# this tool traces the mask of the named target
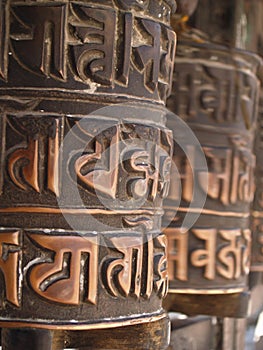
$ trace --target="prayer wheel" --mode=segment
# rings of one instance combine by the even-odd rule
[[[255,183],[256,187],[255,196],[252,209],[251,221],[253,236],[252,245],[251,276],[250,281],[252,287],[260,281],[262,285],[263,259],[262,242],[263,206],[262,199],[263,194],[262,181],[263,162],[262,149],[262,142],[263,112],[262,108],[263,104],[262,91],[261,87],[258,119],[255,143],[256,164],[255,175]],[[262,33],[263,25],[261,20],[263,12],[263,1],[256,1],[254,0],[250,2],[245,0],[246,16],[248,19],[248,33],[254,33],[254,35],[249,35],[249,40],[251,50],[256,51],[261,57],[263,56],[262,43]],[[260,74],[261,84],[263,80],[262,69]]]
[[[170,288],[165,304],[168,309],[192,315],[205,314],[221,317],[247,317],[248,293],[247,279],[250,267],[251,243],[250,209],[254,196],[254,172],[255,168],[254,139],[257,122],[259,87],[258,70],[261,65],[261,59],[256,55],[245,51],[214,44],[215,43],[187,39],[178,41],[172,95],[167,104],[171,111],[183,118],[200,142],[199,148],[186,139],[184,148],[187,152],[183,151],[180,144],[175,144],[174,153],[174,161],[182,184],[181,198],[176,177],[172,175],[171,191],[165,204],[166,216],[164,223],[169,223],[175,207],[179,206],[176,215],[168,227],[164,229],[168,239],[168,253]],[[197,156],[201,149],[207,164],[207,170],[198,166]],[[176,130],[175,118],[171,117],[168,124],[171,129]],[[192,215],[193,219],[191,226],[184,225]],[[205,193],[207,196],[205,201],[199,201]]]
[[[176,40],[174,31],[170,28],[170,14],[176,9],[174,0],[149,0],[33,1],[10,1],[0,3],[0,121],[1,143],[0,166],[0,247],[1,291],[0,326],[6,328],[3,332],[3,349],[19,348],[12,340],[18,327],[19,337],[37,328],[39,345],[41,335],[49,339],[45,344],[50,344],[50,333],[45,331],[97,331],[101,338],[104,330],[126,326],[126,339],[130,336],[129,329],[135,328],[143,333],[129,340],[135,347],[146,349],[140,342],[144,334],[154,332],[155,349],[167,348],[169,321],[161,305],[167,290],[166,242],[161,230],[162,202],[167,192],[172,148],[171,132],[165,127],[166,116],[165,101],[170,92]],[[69,346],[74,347],[81,337],[70,336]],[[120,343],[115,347],[120,349],[124,337],[120,336]],[[102,348],[112,348],[110,342]]]
[[[212,41],[231,47],[236,47],[256,53],[262,57],[263,53],[262,47],[263,39],[262,35],[263,29],[262,19],[263,13],[263,0],[249,0],[227,1],[216,2],[209,0],[200,0],[196,11],[194,15],[191,19],[191,23],[194,27],[206,32],[207,37]],[[255,198],[252,209],[251,218],[252,240],[252,256],[251,263],[250,286],[253,290],[254,285],[263,278],[260,275],[262,271],[261,266],[262,262],[261,251],[261,216],[260,212],[262,211],[260,202],[261,194],[261,169],[262,165],[261,144],[261,120],[262,98],[260,98],[259,117],[256,133],[255,149],[256,159],[256,166],[255,173],[256,187]],[[262,83],[262,70],[260,73],[260,79]]]
[[[253,205],[252,218],[252,225],[253,237],[251,267],[251,272],[263,272],[263,226],[263,204],[262,200],[263,196],[262,176],[263,168],[262,128],[262,97],[261,95],[259,111],[258,125],[255,144],[256,161],[255,182],[256,186],[255,197]]]

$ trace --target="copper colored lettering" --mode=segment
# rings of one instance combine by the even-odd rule
[[[119,126],[116,128],[116,132],[113,136],[111,140],[108,148],[104,150],[102,145],[99,141],[95,140],[95,153],[91,154],[86,154],[77,159],[75,163],[75,170],[78,177],[84,184],[92,190],[95,190],[107,195],[114,199],[116,198],[118,180],[119,168],[119,149],[120,131]],[[82,170],[85,166],[85,174],[83,170]]]
[[[78,75],[81,80],[85,83],[89,83],[91,78],[93,81],[107,85],[113,85],[114,61],[115,30],[116,18],[116,13],[112,10],[98,9],[83,5],[72,4],[71,7],[72,17],[70,22],[75,32],[74,38],[71,43],[72,49],[74,53],[74,58]]]
[[[128,237],[115,237],[111,239],[113,246],[118,252],[122,254],[122,257],[113,259],[111,258],[107,259],[105,263],[105,269],[107,285],[106,286],[109,290],[113,296],[125,295],[126,297],[133,293],[138,299],[140,297],[141,289],[142,276],[143,258],[143,241],[141,237],[126,236]]]
[[[154,245],[155,249],[154,260],[154,285],[157,292],[160,298],[164,298],[167,294],[168,290],[168,280],[167,259],[167,243],[166,236],[162,234],[154,238]]]
[[[21,247],[19,241],[19,231],[13,232],[7,233],[9,232],[0,233],[0,268],[4,278],[6,293],[6,299],[10,302],[16,306],[20,306],[18,293],[19,287],[19,259]]]
[[[41,296],[54,302],[72,305],[79,305],[82,300],[96,305],[97,294],[98,272],[98,240],[96,236],[92,237],[67,236],[30,234],[30,239],[36,244],[42,248],[47,249],[54,254],[54,258],[47,258],[32,267],[29,274],[29,280],[34,291]],[[88,283],[88,291],[81,290],[81,279],[86,279]],[[81,266],[83,266],[82,261],[87,260],[88,254],[88,267],[87,271],[83,271]]]
[[[223,265],[217,265],[217,270],[219,274],[227,279],[238,279],[241,275],[242,250],[241,241],[241,230],[220,230],[220,234],[223,239],[228,243],[222,244],[222,248],[218,251],[218,260]]]
[[[177,279],[183,281],[188,281],[188,242],[189,236],[188,232],[184,232],[179,228],[168,228],[165,232],[167,236],[168,242],[168,262],[169,260],[168,271],[169,279],[172,280]]]
[[[50,136],[48,140],[48,189],[58,196],[59,194],[59,176],[60,178],[59,171],[59,146],[60,148],[59,139],[59,120],[54,120],[55,128],[54,136]]]
[[[191,255],[191,261],[193,266],[198,267],[205,267],[204,277],[212,281],[215,277],[216,247],[216,243],[217,233],[216,229],[194,229],[193,232],[197,238],[205,242],[205,249],[198,249],[194,251]]]
[[[13,182],[21,189],[26,190],[26,187],[23,182],[31,186],[35,191],[40,192],[38,176],[38,171],[39,153],[38,155],[39,149],[39,141],[31,139],[28,143],[28,148],[21,148],[17,150],[9,157],[8,164],[8,168],[9,174]],[[20,179],[20,171],[24,177]],[[24,164],[20,162],[23,160],[27,162]],[[23,170],[19,171],[20,167]]]

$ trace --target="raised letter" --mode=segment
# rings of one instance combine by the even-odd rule
[[[13,232],[7,233],[9,232],[0,233],[0,268],[4,278],[6,291],[6,299],[14,305],[19,306],[18,290],[19,288],[19,275],[18,277],[19,272],[18,267],[19,269],[19,256],[21,248],[19,245],[19,231]]]
[[[189,235],[188,232],[182,232],[182,229],[178,228],[167,228],[165,231],[168,241],[168,262],[169,260],[168,271],[169,279],[172,280],[177,279],[183,281],[188,281],[188,239]],[[176,264],[176,269],[175,267]]]
[[[47,249],[54,254],[54,258],[47,257],[44,261],[41,261],[31,269],[29,277],[31,285],[35,292],[41,296],[54,302],[65,304],[77,305],[81,303],[81,298],[86,301],[96,305],[98,273],[98,238],[95,236],[71,236],[30,234],[29,236],[33,242],[42,248]],[[81,289],[81,280],[85,281],[88,288],[86,295]],[[88,261],[88,272],[81,266],[86,266],[85,261]]]
[[[196,229],[192,231],[198,239],[205,241],[205,249],[198,249],[194,251],[191,255],[191,261],[193,266],[198,267],[205,267],[204,277],[212,281],[215,277],[216,247],[217,232],[216,229]]]
[[[12,47],[14,51],[14,56],[22,66],[30,71],[37,73],[41,73],[46,76],[61,80],[66,79],[66,30],[65,26],[66,12],[66,5],[42,6],[37,6],[12,5],[13,22],[11,30]]]
[[[38,150],[38,140],[31,139],[28,144],[28,148],[20,149],[16,150],[10,157],[8,161],[8,168],[9,174],[13,182],[21,189],[26,190],[26,186],[22,183],[24,182],[30,185],[35,191],[40,192],[38,178],[38,157],[39,159]],[[26,160],[25,164],[19,164],[21,160]],[[22,168],[21,172],[24,178],[20,178],[20,168]]]

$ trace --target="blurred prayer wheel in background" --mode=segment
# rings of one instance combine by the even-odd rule
[[[218,2],[210,0],[199,0],[199,5],[191,20],[191,25],[196,28],[205,32],[207,37],[211,41],[232,47],[248,50],[257,54],[262,57],[263,55],[263,24],[262,20],[263,12],[263,0],[244,0],[234,1],[225,0]],[[253,288],[262,284],[262,272],[261,267],[262,263],[261,250],[261,203],[261,163],[262,158],[261,151],[261,113],[260,111],[256,134],[255,152],[257,160],[255,175],[256,175],[256,189],[255,198],[252,209],[251,221],[252,237],[252,255],[250,279],[250,287],[253,293]],[[260,298],[252,296],[252,304],[257,304],[261,303]],[[262,99],[261,97],[260,106],[261,111]],[[262,71],[260,75],[262,82]]]
[[[263,170],[263,156],[262,133],[263,124],[262,113],[262,98],[261,96],[260,101],[258,124],[255,145],[256,161],[255,182],[256,186],[255,197],[253,205],[252,218],[252,226],[253,238],[252,251],[251,268],[251,272],[263,272],[263,201],[263,184],[262,180]]]
[[[173,112],[181,117],[193,131],[199,141],[207,163],[207,172],[198,169],[196,162],[196,148],[189,142],[187,156],[175,143],[174,160],[182,183],[181,200],[176,216],[165,230],[168,240],[168,253],[170,288],[165,304],[167,309],[192,315],[199,314],[206,314],[222,317],[246,317],[248,304],[247,281],[250,266],[251,244],[250,209],[254,196],[254,180],[255,158],[253,151],[255,129],[257,124],[257,115],[259,91],[260,86],[257,74],[261,61],[258,56],[242,50],[232,49],[210,43],[197,43],[191,40],[185,41],[181,40],[178,44],[174,75],[174,82],[171,97],[168,102],[168,106]],[[168,223],[174,209],[178,204],[178,183],[172,174],[171,190],[165,205],[165,214],[164,226]],[[193,226],[184,228],[185,216],[191,217],[199,213]],[[207,186],[207,197],[203,207],[197,199],[206,192]],[[176,130],[176,125],[171,117],[168,124],[172,130]],[[193,163],[196,170],[192,173]]]
[[[170,131],[165,127],[166,110],[164,105],[171,86],[175,48],[175,35],[170,26],[170,14],[174,11],[175,2],[171,0],[153,1],[104,0],[100,1],[43,1],[39,2],[3,1],[0,6],[0,128],[1,132],[0,179],[1,300],[0,323],[2,327],[28,327],[58,330],[95,330],[125,326],[135,327],[138,337],[131,337],[130,342],[145,350],[145,333],[155,330],[152,341],[158,349],[166,348],[168,340],[168,319],[162,308],[162,301],[167,289],[166,246],[165,238],[161,231],[162,201],[167,191],[172,144]],[[9,349],[14,338],[14,331],[4,329],[3,348]],[[105,337],[100,335],[98,341],[103,348],[112,348]],[[81,340],[79,335],[67,344],[76,348]],[[125,336],[129,339],[129,327]]]
[[[255,183],[256,187],[255,196],[252,209],[252,229],[253,235],[251,267],[251,277],[250,279],[251,287],[253,287],[256,281],[257,285],[259,281],[262,286],[263,258],[263,225],[263,184],[262,180],[263,170],[263,150],[262,139],[263,117],[263,101],[262,88],[261,88],[259,104],[259,111],[255,144],[256,163],[255,176]],[[246,45],[249,49],[258,53],[262,58],[263,54],[263,35],[262,37],[263,29],[262,17],[263,13],[263,1],[253,0],[252,1],[244,0],[244,10],[247,20],[247,41]],[[261,84],[263,80],[262,75],[262,69],[260,73]]]

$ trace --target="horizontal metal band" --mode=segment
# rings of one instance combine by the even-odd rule
[[[253,267],[253,264],[250,268],[250,271],[253,272],[263,272],[263,262],[261,266],[258,266],[254,265]]]
[[[54,100],[54,97],[67,101],[70,100],[76,100],[76,96],[82,102],[89,103],[93,102],[98,104],[98,95],[100,99],[99,103],[117,103],[115,102],[131,103],[134,101],[139,101],[142,103],[151,103],[151,108],[154,108],[156,103],[156,108],[161,107],[165,105],[163,101],[154,101],[155,104],[152,104],[152,99],[148,98],[143,99],[143,102],[141,96],[136,96],[130,93],[125,92],[121,93],[100,92],[96,92],[96,95],[91,89],[90,93],[84,90],[60,88],[44,88],[46,89],[35,87],[0,87],[0,96],[6,96],[6,94],[13,96],[29,97],[41,97],[42,100],[45,99],[54,101],[52,103],[61,102],[58,100]]]
[[[163,211],[161,209],[151,210],[147,209],[137,210],[118,210],[96,209],[92,209],[84,208],[86,209],[76,208],[61,208],[39,207],[35,207],[25,206],[23,207],[18,207],[0,208],[0,213],[27,213],[60,214],[85,215],[89,214],[92,215],[128,215],[163,215]]]
[[[232,294],[241,293],[245,291],[246,290],[245,286],[244,288],[238,288],[220,289],[169,289],[168,293],[175,294],[203,294],[208,295],[208,294],[212,295],[221,294],[219,295],[226,294]]]
[[[252,211],[251,214],[254,218],[263,218],[263,211]]]
[[[161,320],[167,317],[166,313],[162,312],[161,314],[142,317],[137,315],[134,316],[134,318],[122,320],[107,320],[95,323],[83,323],[75,321],[70,323],[62,323],[60,324],[55,322],[51,324],[51,320],[41,320],[37,321],[33,320],[14,320],[10,321],[6,320],[0,320],[0,327],[17,328],[26,328],[31,327],[40,329],[63,330],[87,330],[106,329],[137,325],[148,323],[156,322]]]
[[[210,215],[226,217],[232,217],[247,218],[251,215],[250,214],[249,212],[229,212],[214,210],[199,208],[185,208],[181,207],[175,210],[177,211],[178,212],[191,213],[195,214],[206,215]],[[165,210],[174,210],[176,209],[174,207],[170,206],[165,206]]]

